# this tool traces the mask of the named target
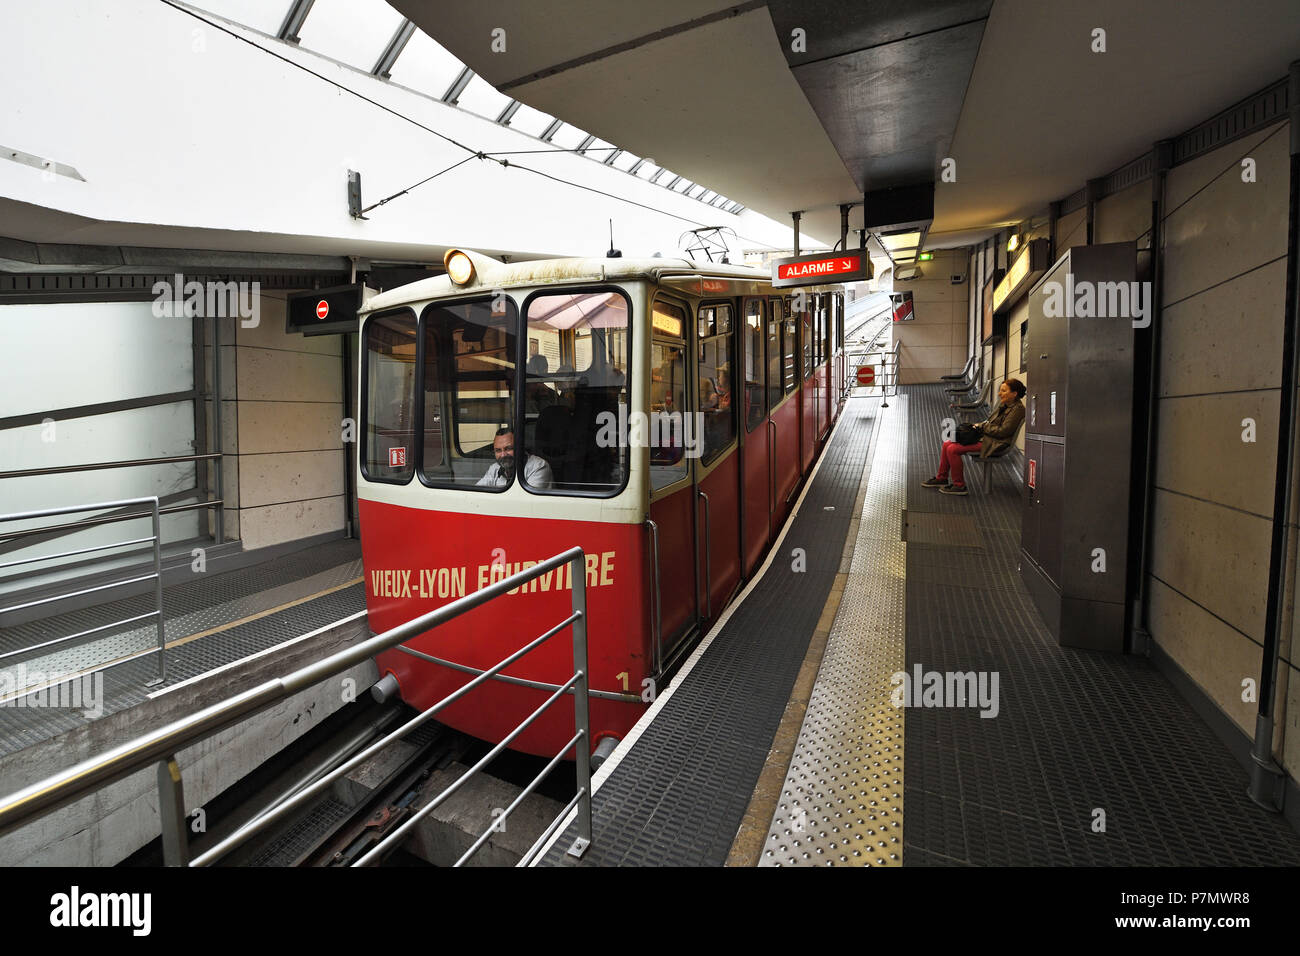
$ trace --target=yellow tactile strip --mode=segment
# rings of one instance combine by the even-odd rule
[[[842,589],[816,680],[757,865],[901,865],[903,857],[903,709],[894,707],[892,676],[905,667],[905,596],[906,544],[899,539],[899,520],[905,491],[906,405],[902,400],[882,417],[850,559],[841,567]]]

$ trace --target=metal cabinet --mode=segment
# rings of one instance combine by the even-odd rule
[[[1025,468],[1034,470],[1032,489],[1027,475],[1021,547],[1021,574],[1049,628],[1062,644],[1115,651],[1125,650],[1125,612],[1133,407],[1134,327],[1137,296],[1135,243],[1075,247],[1060,258],[1029,292],[1029,329],[1033,344],[1029,351]]]
[[[1039,516],[1040,512],[1038,470],[1042,461],[1042,439],[1030,436],[1027,431],[1024,448],[1025,464],[1024,486],[1026,491],[1023,508],[1021,549],[1025,554],[1037,556],[1040,552],[1039,537]]]

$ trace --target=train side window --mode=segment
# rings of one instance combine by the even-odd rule
[[[831,314],[830,302],[832,297],[828,294],[820,294],[818,298],[817,350],[816,363],[819,366],[827,361],[830,352],[829,347],[829,341]]]
[[[747,433],[751,432],[766,419],[767,412],[766,401],[767,397],[764,382],[765,365],[764,356],[765,324],[763,299],[748,299],[745,305],[745,324],[742,330],[745,345],[744,370],[744,409]]]
[[[811,367],[805,367],[805,376],[819,364],[820,357],[821,329],[821,294],[815,294],[810,297],[810,305],[807,328],[811,330]]]
[[[825,319],[822,337],[823,347],[823,361],[829,360],[832,353],[833,330],[835,317],[834,306],[834,295],[829,293],[825,297]]]
[[[786,298],[783,307],[784,315],[782,335],[782,360],[783,364],[782,379],[785,393],[790,394],[797,388],[799,380],[796,355],[797,345],[798,318],[792,311],[790,300]]]
[[[834,298],[836,315],[835,333],[836,351],[843,352],[845,344],[845,321],[844,298],[843,293],[836,293]]]
[[[524,472],[524,485],[530,491],[609,495],[624,487],[628,471],[628,443],[618,431],[626,417],[618,412],[629,403],[630,305],[623,293],[607,290],[550,292],[530,296],[525,308],[529,355],[526,365],[523,448],[528,457],[547,464],[545,474],[539,465]]]
[[[781,303],[779,299],[773,299],[768,302],[767,352],[768,372],[767,386],[769,410],[774,409],[783,397],[782,376],[781,330],[783,319],[781,312]]]
[[[685,477],[688,469],[683,422],[686,406],[685,350],[683,346],[654,341],[650,344],[651,378],[648,397],[651,434],[646,437],[650,445],[650,481],[652,491],[667,486]],[[656,302],[654,308],[657,317],[661,312],[667,317],[686,321],[685,311],[669,304]],[[699,437],[691,436],[696,442]]]
[[[494,300],[478,300],[429,306],[422,316],[424,350],[422,376],[424,427],[421,475],[426,484],[489,491],[501,491],[514,482],[514,456],[498,458],[494,443],[500,428],[513,428],[517,315],[515,304],[508,300],[503,311],[493,313]]]
[[[702,432],[704,443],[701,459],[704,464],[710,463],[736,436],[735,417],[731,377],[734,369],[734,339],[732,335],[732,307],[729,303],[700,307],[700,328],[705,326],[704,316],[708,315],[709,327],[716,330],[714,334],[699,341],[698,371],[699,377],[699,410],[703,427]]]
[[[399,313],[375,316],[366,322],[364,338],[364,409],[362,471],[367,480],[405,484],[412,477],[415,465],[415,393],[417,350],[416,316],[408,310]]]
[[[797,313],[797,317],[803,346],[803,377],[807,378],[813,374],[813,317],[816,311],[813,303],[809,303],[805,311]]]

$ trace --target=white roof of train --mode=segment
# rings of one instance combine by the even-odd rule
[[[507,263],[467,250],[460,250],[469,255],[474,264],[475,274],[466,285],[456,285],[446,274],[421,280],[378,294],[367,301],[361,310],[363,314],[416,301],[423,301],[472,292],[486,292],[497,289],[581,282],[597,283],[638,278],[656,279],[669,276],[699,276],[738,279],[770,284],[772,273],[763,269],[740,265],[695,262],[677,258],[560,258]]]

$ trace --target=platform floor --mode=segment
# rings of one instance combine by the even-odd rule
[[[982,485],[982,467],[967,468],[968,497],[946,496],[919,484],[935,472],[945,400],[940,385],[906,388],[901,407],[908,421],[907,507],[910,520],[918,514],[970,519],[977,538],[969,541],[914,541],[907,544],[907,669],[999,671],[1001,706],[997,719],[983,719],[971,708],[913,708],[906,713],[905,860],[907,865],[1231,866],[1300,864],[1300,837],[1281,818],[1262,811],[1246,795],[1248,776],[1218,737],[1148,658],[1060,647],[1045,626],[1017,572],[1022,492],[1009,461],[994,464],[992,489]],[[1105,832],[1092,829],[1099,809],[1105,813]]]
[[[863,398],[851,403],[774,560],[757,585],[692,657],[672,687],[595,778],[592,843],[580,863],[565,854],[577,831],[568,825],[543,856],[540,865],[1300,865],[1300,838],[1282,818],[1261,811],[1246,797],[1247,774],[1169,680],[1148,659],[1060,647],[1047,631],[1017,572],[1021,494],[1017,458],[998,461],[985,488],[982,466],[967,467],[968,497],[946,496],[919,484],[936,470],[940,423],[948,413],[941,385],[907,387],[884,408]],[[898,671],[911,673],[928,671],[997,674],[997,717],[980,717],[990,706],[894,707]],[[789,552],[807,546],[808,574],[791,574]],[[803,689],[800,668],[817,676]],[[765,822],[754,838],[756,812]]]
[[[25,692],[0,701],[0,756],[11,754],[91,722],[78,707],[22,707],[19,698],[37,692],[40,684],[31,684],[32,676],[49,673],[74,674],[87,672],[92,661],[117,660],[106,667],[94,667],[103,673],[103,715],[111,714],[137,705],[153,693],[294,639],[365,610],[359,541],[342,538],[230,572],[195,575],[193,580],[164,589],[167,678],[162,684],[147,686],[157,673],[155,625],[127,628],[82,647],[56,651],[8,665],[11,686],[17,686],[19,676],[29,681]],[[152,595],[140,595],[0,630],[0,651],[26,646],[152,610]]]

